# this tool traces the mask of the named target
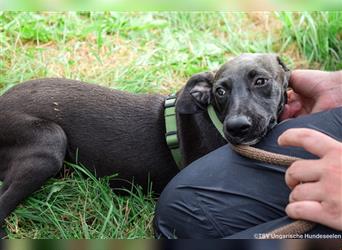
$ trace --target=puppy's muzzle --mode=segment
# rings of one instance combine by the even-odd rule
[[[240,116],[235,116],[231,117],[225,121],[224,127],[225,133],[229,135],[229,137],[234,138],[244,138],[248,133],[249,135],[250,130],[252,127],[252,123],[250,118],[244,115],[238,115]]]

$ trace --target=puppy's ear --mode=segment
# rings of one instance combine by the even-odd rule
[[[281,97],[280,103],[279,103],[278,107],[278,111],[277,113],[278,117],[279,117],[283,110],[286,103],[287,103],[288,99],[287,94],[287,90],[291,73],[290,69],[288,68],[280,58],[281,57],[277,56],[277,60],[282,69],[283,73],[283,77],[282,81],[283,85],[283,94]]]
[[[282,69],[284,74],[283,81],[283,85],[285,90],[287,89],[291,73],[290,69],[286,66],[279,56],[276,56],[277,61]]]
[[[205,72],[203,73],[195,74],[188,80],[184,88],[179,92],[176,103],[176,111],[181,114],[193,114],[205,110],[207,106],[211,100],[211,91],[213,83],[214,78],[214,74],[210,72]]]

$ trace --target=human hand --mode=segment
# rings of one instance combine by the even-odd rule
[[[320,157],[318,160],[299,160],[294,163],[287,169],[285,177],[286,182],[292,191],[289,197],[289,203],[286,208],[286,212],[288,216],[294,219],[300,219],[312,221],[319,223],[338,230],[342,230],[342,143],[337,141],[330,137],[322,133],[309,129],[302,128],[300,129],[290,129],[284,132],[278,139],[279,146],[295,146],[302,147],[309,152]]]
[[[288,91],[288,102],[285,106],[279,120],[283,120],[303,115],[327,110],[335,107],[342,106],[342,71],[330,72],[315,70],[294,70],[291,75],[289,84],[292,90]]]

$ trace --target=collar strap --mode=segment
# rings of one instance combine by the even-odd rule
[[[180,170],[183,168],[182,163],[182,157],[179,146],[179,142],[177,130],[177,121],[175,104],[177,96],[173,94],[168,96],[165,100],[164,105],[164,114],[166,131],[165,136],[166,142],[170,150],[174,160]],[[223,138],[225,138],[223,131],[223,124],[219,119],[215,110],[213,106],[210,104],[207,109],[208,114],[212,122]]]
[[[209,104],[207,110],[207,111],[212,122],[218,131],[225,140],[226,140],[223,132],[223,123],[220,121],[214,108],[211,104]]]
[[[166,130],[165,136],[168,147],[170,150],[174,160],[180,170],[183,168],[182,165],[182,158],[179,146],[179,141],[177,132],[177,128],[176,107],[175,109],[176,98],[177,98],[175,94],[173,94],[168,96],[165,100],[164,105],[164,114]]]

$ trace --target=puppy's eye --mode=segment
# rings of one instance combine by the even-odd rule
[[[222,88],[220,87],[216,89],[216,93],[219,97],[223,97],[226,93],[226,91]]]
[[[255,82],[255,86],[262,86],[267,84],[268,83],[268,79],[262,78],[258,78]]]

